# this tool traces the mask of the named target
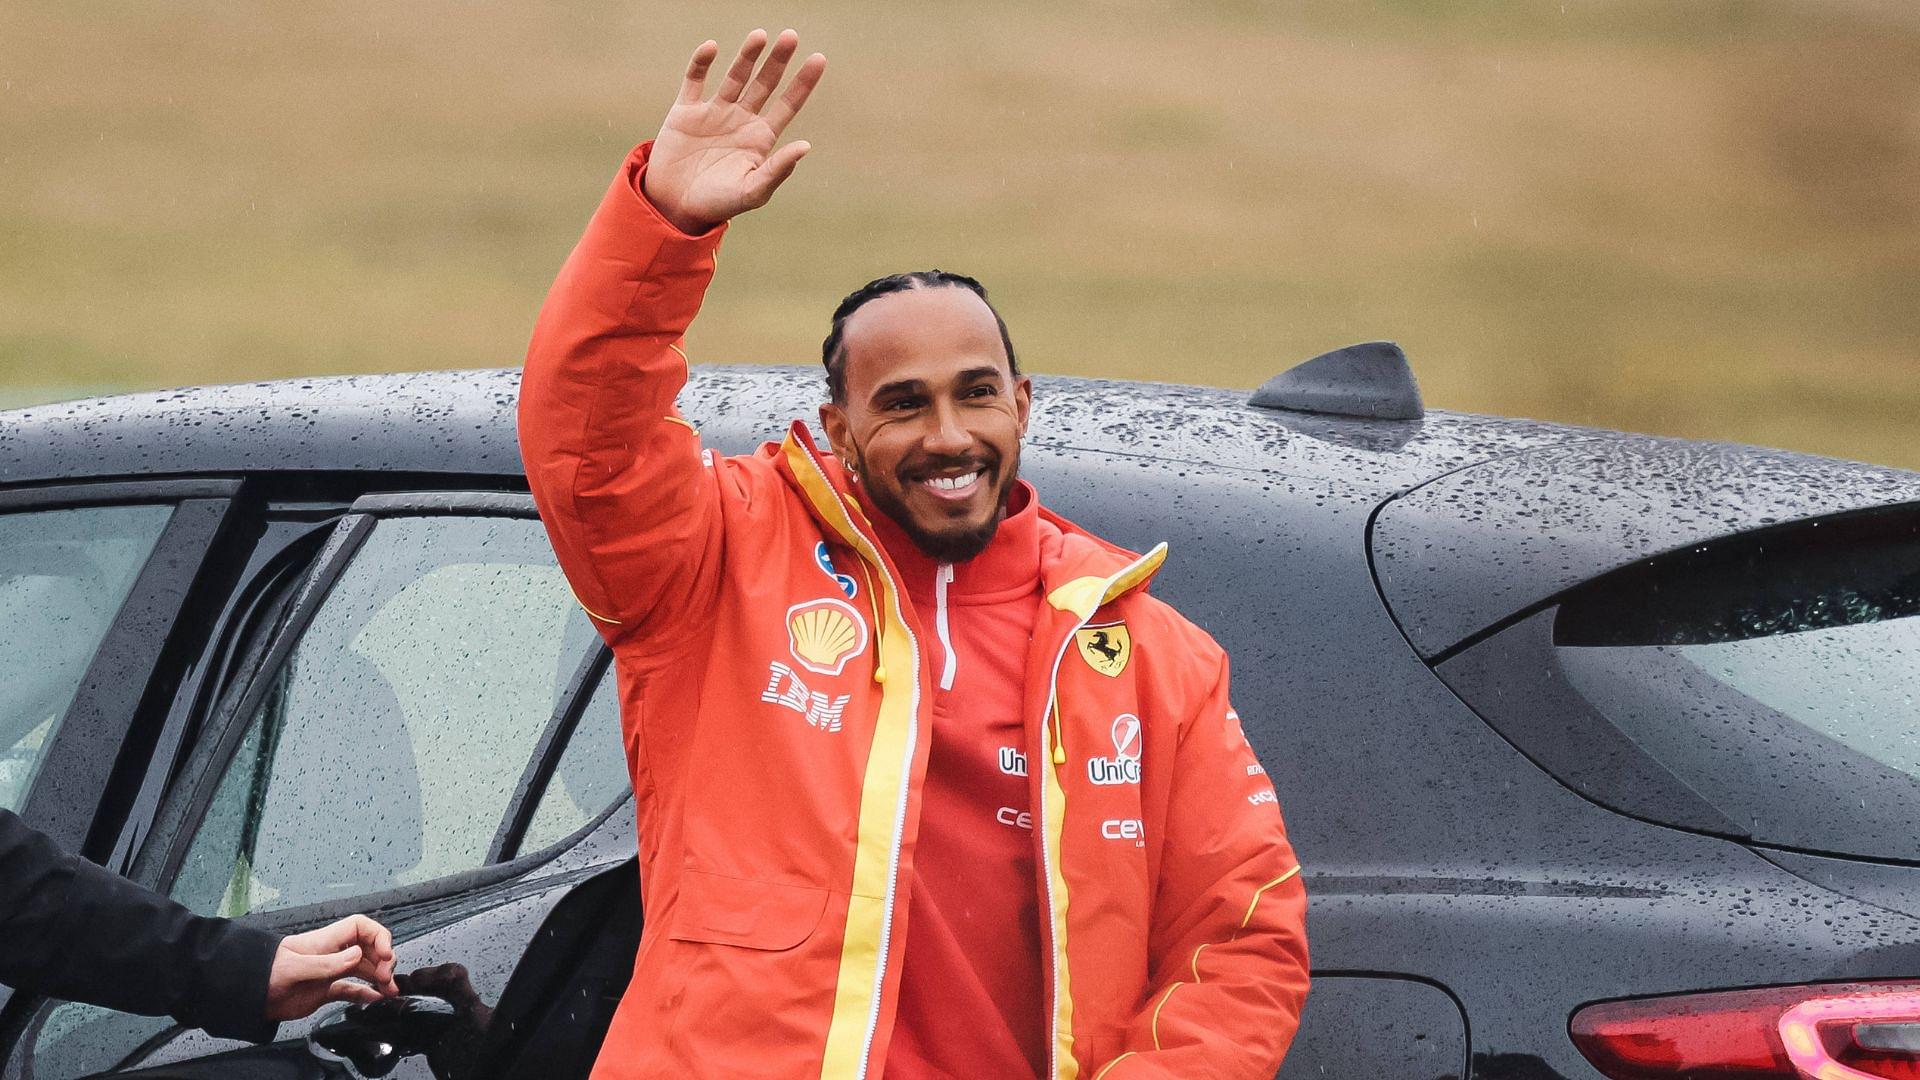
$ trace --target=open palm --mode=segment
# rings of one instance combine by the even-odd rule
[[[644,182],[646,195],[674,225],[689,233],[700,233],[745,211],[764,205],[811,147],[801,140],[776,148],[779,137],[808,98],[825,69],[825,57],[815,52],[801,64],[783,95],[774,96],[798,47],[798,35],[790,29],[781,33],[756,74],[755,67],[769,42],[765,31],[756,29],[747,36],[714,97],[704,101],[705,80],[719,51],[716,42],[704,42],[693,54],[679,95],[656,138]]]

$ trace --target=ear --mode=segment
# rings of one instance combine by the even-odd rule
[[[842,406],[826,401],[819,406],[819,420],[834,455],[851,474],[857,457],[852,439],[850,423]]]
[[[1014,391],[1017,413],[1019,435],[1023,438],[1027,435],[1031,404],[1032,386],[1030,378],[1022,376],[1015,382]]]

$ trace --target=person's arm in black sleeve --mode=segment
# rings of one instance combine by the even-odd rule
[[[18,989],[144,1015],[167,1015],[217,1036],[262,1041],[271,1039],[280,1020],[303,1016],[328,1000],[371,1000],[392,992],[390,939],[378,925],[360,916],[291,939],[219,918],[203,917],[80,858],[61,853],[49,839],[0,809],[0,981]],[[345,981],[349,975],[380,983],[379,989]]]

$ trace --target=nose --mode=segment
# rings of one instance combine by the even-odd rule
[[[951,403],[941,402],[931,411],[931,427],[923,441],[924,450],[930,454],[956,456],[967,452],[971,447],[973,440],[971,433],[963,426],[958,411]]]

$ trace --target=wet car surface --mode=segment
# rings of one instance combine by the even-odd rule
[[[1172,556],[1153,586],[1230,650],[1238,712],[1275,785],[1306,869],[1315,983],[1285,1077],[1528,1078],[1642,1075],[1596,1068],[1568,1030],[1597,1003],[1763,987],[1823,987],[1920,975],[1920,719],[1911,696],[1920,666],[1920,475],[1788,453],[1440,412],[1389,420],[1254,406],[1236,391],[1042,377],[1022,467],[1054,510],[1136,550],[1168,540]],[[569,598],[526,495],[514,433],[515,371],[320,379],[137,395],[0,413],[0,609],[17,616],[11,655],[42,676],[0,699],[0,798],[70,846],[198,907],[289,929],[368,909],[393,925],[409,1000],[282,1026],[280,1043],[250,1048],[143,1018],[15,996],[0,1012],[0,1077],[583,1076],[625,982],[641,923],[633,822],[605,653]],[[745,453],[815,407],[819,373],[792,369],[698,368],[681,407],[720,450]]]

